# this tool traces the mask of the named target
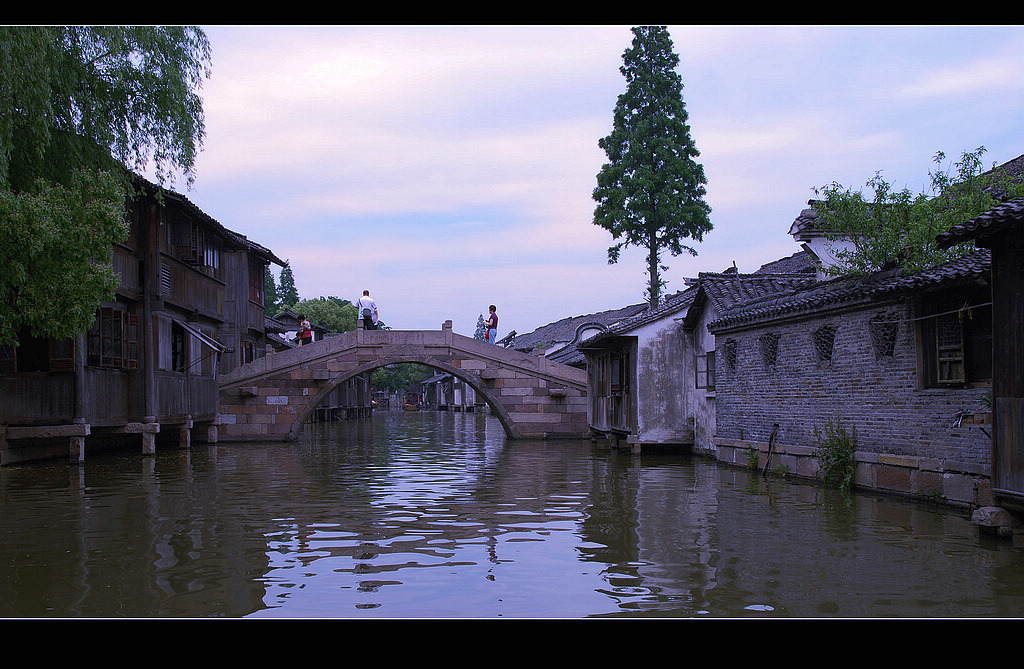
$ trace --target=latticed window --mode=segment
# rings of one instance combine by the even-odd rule
[[[736,368],[738,357],[738,345],[736,340],[731,338],[726,340],[723,346],[723,351],[722,355],[726,369],[733,372]]]
[[[925,366],[923,370],[925,386],[948,386],[992,378],[992,337],[990,297],[986,292],[979,290],[971,292],[966,291],[926,297],[922,305],[924,316],[919,319]]]
[[[941,384],[960,383],[966,382],[964,344],[964,336],[962,322],[956,313],[937,316],[935,325],[936,331],[936,351],[938,382]]]
[[[836,331],[836,327],[832,325],[826,325],[816,330],[813,334],[813,341],[817,360],[819,364],[831,364],[833,357]]]
[[[119,309],[103,307],[98,310],[96,320],[87,334],[87,362],[90,366],[115,367],[134,369],[138,368],[138,324],[136,315]]]
[[[876,359],[893,356],[896,342],[899,331],[899,324],[893,317],[884,315],[878,315],[869,322],[869,331],[873,347],[876,355]]]
[[[778,354],[780,335],[777,333],[768,333],[760,338],[759,342],[763,362],[766,368],[772,368],[776,365]]]

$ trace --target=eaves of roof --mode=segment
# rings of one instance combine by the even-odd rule
[[[250,240],[243,235],[229,229],[204,211],[182,194],[155,184],[140,176],[136,176],[141,186],[154,194],[161,193],[164,198],[175,201],[196,218],[200,219],[204,224],[218,231],[224,237],[247,251],[260,256],[282,267],[286,264],[269,249]]]
[[[972,219],[954,227],[936,237],[937,244],[941,248],[948,248],[958,243],[971,240],[982,240],[995,234],[1012,229],[1024,230],[1024,197],[1000,204]]]
[[[814,285],[794,288],[762,299],[756,299],[736,304],[728,309],[709,327],[714,331],[815,312],[874,299],[930,289],[945,285],[957,285],[987,282],[990,268],[990,252],[980,249],[969,255],[912,275],[904,275],[890,270],[863,277],[852,278],[847,277],[818,282]]]
[[[531,351],[539,344],[551,344],[557,342],[572,342],[581,325],[594,323],[609,326],[644,309],[643,303],[597,313],[566,318],[538,328],[532,332],[516,336],[512,347],[517,350]]]

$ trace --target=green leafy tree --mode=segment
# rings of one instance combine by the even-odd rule
[[[355,306],[350,303],[333,298],[320,297],[315,299],[303,300],[296,304],[293,310],[304,315],[312,322],[326,328],[329,332],[336,333],[355,331],[357,314]]]
[[[4,268],[0,275],[0,342],[16,343],[21,328],[59,338],[70,337],[87,329],[94,320],[96,309],[103,296],[113,295],[120,281],[111,268],[111,239],[123,238],[127,234],[122,185],[110,173],[82,171],[75,174],[68,185],[47,184],[30,193],[16,194],[0,188],[0,261]]]
[[[983,172],[982,156],[986,150],[981,147],[972,152],[965,152],[959,161],[943,170],[944,153],[939,152],[934,156],[935,170],[929,173],[930,191],[915,194],[908,189],[897,190],[878,173],[866,184],[869,194],[834,183],[816,190],[819,200],[815,207],[822,228],[831,240],[852,242],[852,249],[836,248],[832,251],[840,263],[828,270],[833,275],[849,274],[861,275],[899,264],[905,274],[912,274],[971,252],[973,243],[964,243],[947,250],[939,249],[936,243],[937,235],[990,209],[1002,199],[1024,196],[1024,187],[1018,178],[997,169]]]
[[[620,69],[627,82],[626,91],[617,98],[612,133],[598,142],[610,160],[600,170],[592,197],[598,204],[595,210],[594,223],[610,232],[618,243],[608,249],[609,264],[617,263],[622,247],[635,246],[647,249],[648,302],[653,307],[658,305],[666,282],[662,279],[662,253],[698,255],[696,250],[682,242],[687,239],[699,241],[711,230],[710,208],[704,200],[706,179],[702,166],[693,159],[700,155],[691,136],[687,113],[682,95],[683,82],[676,71],[679,61],[666,28],[662,27],[634,27],[632,45],[623,55],[624,64]]]
[[[433,368],[413,363],[401,363],[375,369],[371,378],[371,385],[374,390],[384,390],[390,392],[400,392],[421,383],[434,374]]]
[[[100,302],[111,297],[118,282],[111,266],[110,245],[127,236],[125,200],[130,196],[131,170],[152,166],[160,182],[179,170],[191,184],[195,158],[205,136],[204,119],[198,88],[209,74],[210,50],[205,34],[197,28],[141,26],[0,26],[0,235],[5,276],[0,283],[0,337],[3,343],[17,343],[15,334],[27,326],[35,336],[64,337],[87,329]]]
[[[287,260],[281,271],[278,291],[279,309],[290,309],[294,310],[300,299],[296,287],[291,267]]]

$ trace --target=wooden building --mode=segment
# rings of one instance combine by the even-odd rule
[[[84,458],[87,442],[91,448],[141,439],[143,452],[152,452],[158,439],[187,445],[192,439],[215,440],[218,409],[217,376],[266,353],[263,299],[264,276],[270,261],[284,266],[269,250],[222,226],[184,197],[140,180],[143,193],[129,206],[129,238],[113,247],[113,266],[121,281],[114,298],[99,305],[91,330],[66,341],[36,338],[25,332],[17,345],[0,348],[0,464],[50,457]]]
[[[952,229],[938,237],[939,246],[946,248],[963,241],[973,240],[977,246],[989,249],[991,253],[991,360],[997,361],[992,372],[992,492],[1000,503],[1020,507],[1024,504],[1024,199],[1016,199],[997,206],[985,213]]]

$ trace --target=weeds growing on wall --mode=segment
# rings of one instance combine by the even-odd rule
[[[838,417],[827,421],[824,431],[815,428],[816,451],[819,464],[818,474],[825,486],[836,487],[845,494],[849,494],[853,486],[855,470],[854,454],[856,443],[856,432],[854,427],[848,431]]]

